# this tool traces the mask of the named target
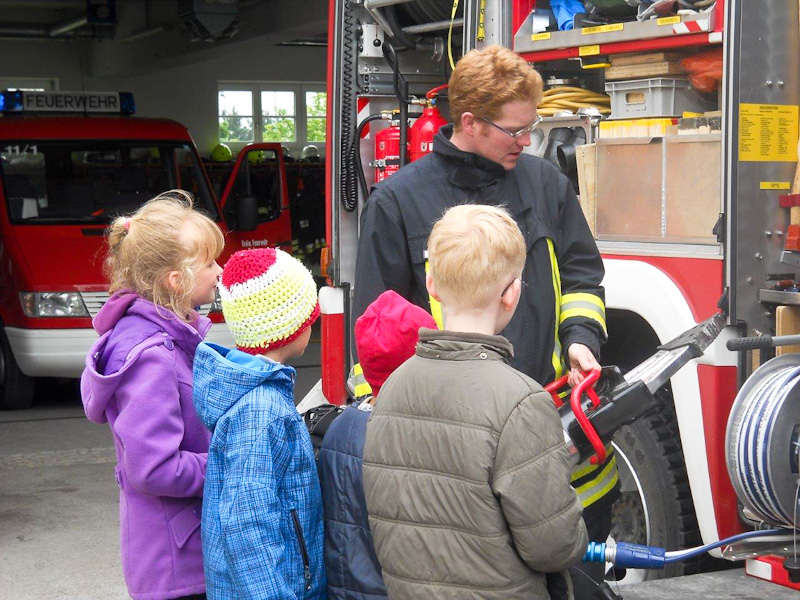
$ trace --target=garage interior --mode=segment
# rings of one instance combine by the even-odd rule
[[[134,94],[137,117],[176,119],[189,129],[202,156],[207,157],[219,140],[218,113],[219,82],[258,82],[325,85],[327,6],[326,0],[75,0],[0,0],[0,89],[30,87],[69,91],[127,91]],[[290,145],[293,154],[300,155],[302,141]]]

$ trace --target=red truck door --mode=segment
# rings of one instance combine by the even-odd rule
[[[229,230],[226,236],[226,247],[223,259],[239,249],[269,246],[277,246],[290,253],[292,234],[288,195],[288,186],[283,155],[281,145],[276,143],[260,143],[246,146],[239,154],[220,197],[220,203],[225,221]]]

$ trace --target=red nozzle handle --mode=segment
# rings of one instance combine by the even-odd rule
[[[568,375],[565,375],[560,378],[552,382],[543,388],[544,390],[550,394],[557,409],[563,405],[563,402],[559,396],[558,393],[559,390],[566,385],[568,379]]]
[[[599,406],[600,400],[592,386],[594,382],[598,380],[601,374],[601,370],[593,370],[587,375],[585,379],[572,390],[570,401],[570,405],[577,420],[583,431],[596,453],[596,456],[592,456],[590,460],[590,464],[598,464],[606,460],[606,451],[603,443],[581,406],[581,398],[584,392],[588,396],[594,408]]]
[[[439,94],[440,91],[447,88],[449,84],[445,84],[436,87],[430,90],[425,94],[426,98],[430,100],[431,99]]]

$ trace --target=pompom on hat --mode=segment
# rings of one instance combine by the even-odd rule
[[[319,315],[316,285],[310,272],[298,261],[280,249],[271,248],[238,251],[225,263],[219,286],[219,290],[224,317],[233,335],[237,348],[246,353],[258,355],[290,343],[315,322]]]

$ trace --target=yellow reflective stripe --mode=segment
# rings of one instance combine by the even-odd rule
[[[571,302],[589,302],[596,305],[604,314],[605,310],[605,307],[603,302],[597,295],[583,292],[579,292],[577,293],[568,293],[563,295],[561,302],[562,308],[567,304]]]
[[[576,468],[572,470],[571,481],[573,482],[585,476],[594,471],[598,470],[601,466],[589,464],[587,461],[576,466]],[[604,446],[608,457],[613,453],[613,448],[611,444]],[[588,466],[581,467],[582,464],[586,464]]]
[[[550,238],[546,238],[551,264],[551,268],[555,305],[555,321],[554,344],[552,363],[554,370],[554,379],[560,378],[565,370],[565,366],[563,362],[562,349],[559,337],[560,313],[562,300],[561,295],[561,286],[560,275],[557,258],[555,254],[554,246],[553,242]]]
[[[372,389],[370,385],[365,381],[365,382],[358,384],[354,387],[354,393],[356,398],[359,398],[363,396],[372,395]]]
[[[598,322],[605,333],[607,334],[606,316],[604,303],[597,295],[583,292],[572,293],[564,294],[561,300],[560,308],[559,325],[570,318],[577,317],[583,317],[592,319]]]
[[[562,376],[565,367],[562,358],[562,354],[563,350],[560,341],[557,336],[557,332],[554,342],[553,356],[552,359],[554,370],[554,379],[558,379]]]
[[[372,389],[364,377],[363,373],[363,369],[360,363],[356,363],[351,371],[350,378],[354,394],[356,398],[372,394]]]
[[[588,318],[598,322],[606,335],[607,333],[607,329],[605,321],[602,315],[592,309],[580,308],[572,308],[561,313],[559,321],[559,325],[571,318],[580,317]]]
[[[431,314],[438,328],[438,329],[442,330],[444,328],[443,323],[443,316],[441,303],[436,300],[430,295],[428,297],[431,310]],[[429,262],[426,258],[425,265],[425,270],[426,276],[429,272]]]
[[[589,506],[600,499],[612,490],[618,481],[619,477],[616,462],[616,457],[613,457],[597,478],[576,489],[580,502],[584,508]]]

